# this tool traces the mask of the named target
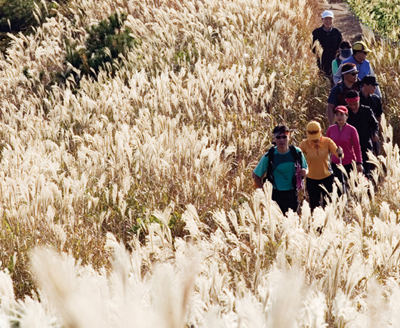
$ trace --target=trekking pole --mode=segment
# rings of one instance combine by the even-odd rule
[[[341,170],[342,180],[342,193],[345,194],[346,192],[346,188],[345,183],[343,170]],[[340,164],[343,168],[344,168],[342,164],[342,155],[339,156]]]

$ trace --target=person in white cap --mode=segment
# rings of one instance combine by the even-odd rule
[[[332,88],[328,98],[327,111],[327,117],[330,125],[334,124],[334,117],[333,110],[338,106],[347,104],[346,100],[346,96],[347,92],[351,90],[360,91],[358,76],[358,71],[355,64],[351,63],[346,63],[341,66],[342,80]]]
[[[312,32],[313,36],[313,45],[318,40],[323,50],[322,54],[321,59],[318,59],[318,64],[320,68],[328,77],[332,77],[332,62],[335,58],[340,44],[342,41],[342,34],[338,29],[333,27],[333,23],[334,17],[332,11],[327,10],[322,13],[321,19],[322,21],[322,26],[316,29]]]

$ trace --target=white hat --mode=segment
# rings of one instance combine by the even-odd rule
[[[323,15],[320,17],[325,18],[329,17],[334,18],[333,12],[328,10],[325,10],[322,14]]]

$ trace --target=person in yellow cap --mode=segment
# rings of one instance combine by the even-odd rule
[[[300,144],[300,148],[306,157],[308,167],[308,171],[306,179],[306,183],[310,206],[312,210],[321,205],[320,204],[321,195],[324,197],[328,195],[321,185],[326,189],[328,193],[331,193],[333,188],[334,176],[330,169],[329,160],[329,155],[332,154],[337,157],[341,157],[343,155],[343,151],[341,147],[337,147],[335,143],[330,138],[322,136],[322,130],[320,124],[315,121],[310,121],[307,126],[307,139],[304,139]],[[323,206],[327,203],[323,200]]]
[[[368,54],[372,52],[368,47],[364,41],[356,41],[352,46],[353,55],[346,59],[342,61],[342,65],[347,63],[351,63],[355,64],[358,72],[358,79],[362,80],[366,76],[375,76],[375,74],[372,67],[367,59]],[[342,70],[340,66],[333,78],[335,85],[339,82],[342,76]],[[378,96],[381,97],[380,89],[377,87],[374,93]]]

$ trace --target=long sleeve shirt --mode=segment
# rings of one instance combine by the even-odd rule
[[[381,99],[375,94],[369,95],[366,98],[362,92],[360,92],[360,104],[370,107],[374,113],[375,116],[378,122],[383,112],[382,108],[382,104]]]
[[[359,110],[355,113],[349,108],[349,115],[347,123],[355,127],[357,130],[359,137],[361,149],[362,152],[368,149],[372,149],[373,145],[372,144],[372,137],[378,134],[379,130],[379,124],[375,117],[373,112],[371,108],[360,104]]]
[[[333,173],[329,170],[329,157],[330,153],[338,157],[336,144],[329,138],[325,137],[321,137],[318,143],[305,139],[300,143],[300,148],[306,157],[307,162],[308,166],[308,172],[307,177],[311,179],[320,180],[326,178]]]
[[[333,27],[329,30],[327,30],[322,26],[312,31],[313,37],[313,43],[318,40],[320,43],[323,50],[321,61],[319,64],[321,69],[326,72],[327,75],[331,74],[331,66],[333,59],[335,59],[340,44],[342,40],[342,35],[338,29]]]
[[[338,125],[336,124],[329,127],[327,131],[326,136],[332,139],[338,147],[340,146],[343,150],[344,158],[343,156],[342,163],[344,165],[351,164],[354,160],[358,163],[362,163],[362,158],[361,149],[360,145],[359,138],[356,128],[346,123],[342,128],[342,130],[340,130]],[[340,161],[339,158],[333,155],[332,158],[332,162],[339,165]]]

